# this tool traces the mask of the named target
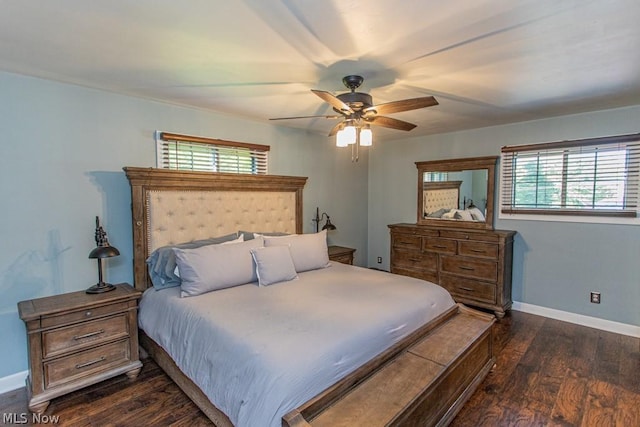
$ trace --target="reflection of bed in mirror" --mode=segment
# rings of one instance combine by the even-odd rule
[[[441,219],[459,221],[472,221],[484,223],[485,219],[485,214],[473,201],[472,197],[461,196],[460,188],[463,181],[440,181],[438,182],[425,182],[423,185],[423,218]]]

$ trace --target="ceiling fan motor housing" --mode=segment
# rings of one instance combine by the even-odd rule
[[[372,99],[371,95],[365,93],[355,92],[350,92],[337,95],[337,98],[343,102],[348,105],[354,110],[361,110],[369,107],[373,105]],[[341,111],[335,110],[339,113]]]

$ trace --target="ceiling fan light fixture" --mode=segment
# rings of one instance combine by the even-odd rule
[[[360,130],[360,138],[359,140],[360,146],[372,146],[372,132],[369,124],[364,124],[362,128]]]
[[[342,129],[337,132],[336,137],[336,147],[346,147],[356,143],[356,129],[351,121],[347,121]]]

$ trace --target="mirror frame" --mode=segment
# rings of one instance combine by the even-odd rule
[[[493,217],[494,209],[495,175],[498,156],[466,158],[430,161],[415,162],[418,172],[418,190],[417,223],[421,225],[426,225],[442,227],[459,228],[486,229],[494,230]],[[487,196],[485,222],[449,221],[436,218],[423,218],[422,213],[424,190],[424,172],[453,172],[465,170],[478,170],[480,169],[486,169],[488,173],[487,176]]]

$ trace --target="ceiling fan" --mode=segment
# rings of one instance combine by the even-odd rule
[[[437,100],[432,96],[400,100],[374,105],[371,95],[355,91],[363,83],[364,77],[357,75],[347,75],[341,81],[351,92],[334,95],[326,91],[312,89],[313,93],[332,106],[334,111],[340,115],[319,115],[273,118],[269,120],[284,120],[310,118],[345,119],[330,130],[329,136],[333,136],[346,127],[353,126],[359,129],[367,128],[371,125],[379,126],[399,130],[410,131],[417,125],[382,115],[413,110],[438,105]]]

